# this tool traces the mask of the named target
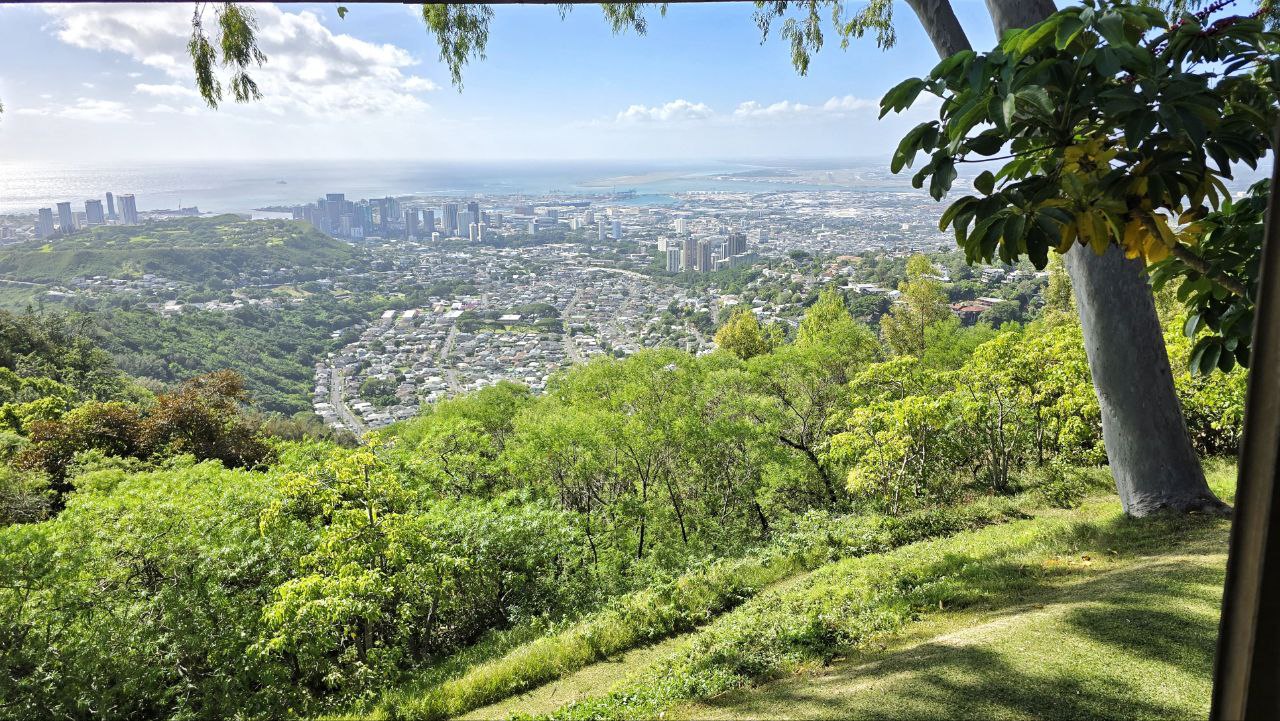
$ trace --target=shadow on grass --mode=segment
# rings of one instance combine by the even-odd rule
[[[1227,522],[1217,518],[1168,516],[1136,520],[1122,517],[1075,523],[1028,544],[1018,543],[971,552],[947,552],[899,577],[896,586],[919,609],[945,602],[948,608],[983,607],[986,628],[963,630],[950,639],[938,638],[869,663],[837,665],[821,677],[788,680],[703,701],[704,707],[747,718],[773,716],[840,718],[1182,718],[1199,715],[1202,700],[1206,705],[1223,571],[1216,558],[1225,553]],[[1137,563],[1108,570],[1081,557],[1086,553],[1146,558]]]
[[[1212,658],[1217,636],[1218,611],[1223,578],[1222,569],[1205,566],[1183,567],[1169,570],[1160,578],[1146,578],[1141,591],[1121,594],[1101,605],[1084,606],[1071,610],[1064,619],[1075,633],[1123,653],[1173,665],[1195,676],[1209,677],[1212,671]],[[1158,566],[1156,573],[1166,569]]]
[[[893,675],[910,673],[909,690],[903,689],[878,703],[870,703],[858,693],[835,695],[823,693],[822,683],[803,689],[772,690],[769,701],[773,710],[806,707],[811,711],[801,714],[811,718],[813,709],[820,709],[822,717],[872,719],[961,719],[1016,718],[1058,719],[1151,718],[1173,719],[1186,717],[1186,707],[1143,699],[1132,684],[1113,680],[1105,686],[1075,677],[1042,673],[1013,665],[997,652],[977,647],[965,648],[926,644],[878,665],[875,675],[880,683],[893,685]]]

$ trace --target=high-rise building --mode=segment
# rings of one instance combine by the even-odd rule
[[[416,209],[406,209],[404,212],[404,232],[406,238],[411,238],[419,235],[418,220],[420,212]]]
[[[612,221],[612,236],[615,241],[622,239],[622,228],[621,221],[616,219]]]
[[[47,238],[52,237],[55,233],[55,227],[52,209],[48,208],[41,208],[38,212],[38,218],[36,226],[36,233],[38,238]]]
[[[698,252],[698,244],[696,239],[690,236],[686,236],[683,241],[682,264],[682,270],[687,272],[697,270]]]
[[[374,218],[374,211],[378,204],[361,201],[354,204],[352,213],[353,217],[352,228],[359,228],[363,231],[370,232],[377,228],[383,237],[387,237],[390,231],[389,223],[383,225],[381,216],[376,224]]]
[[[477,242],[483,242],[486,238],[486,232],[488,228],[488,224],[483,222],[477,223]]]
[[[680,269],[681,255],[681,249],[677,247],[668,247],[665,252],[665,267],[667,272],[678,272]]]
[[[675,232],[682,235],[688,233],[688,220],[685,218],[675,218]]]
[[[468,230],[470,225],[478,222],[479,219],[473,215],[470,211],[460,211],[457,215],[457,224],[459,235],[461,235]]]
[[[459,228],[458,220],[459,211],[459,207],[457,203],[445,203],[443,206],[443,229],[446,236],[453,236],[458,234]]]
[[[59,226],[59,231],[64,234],[69,234],[75,230],[74,218],[70,202],[61,202],[56,204],[58,214]]]
[[[85,200],[85,209],[86,221],[88,225],[104,225],[106,220],[102,201],[97,199]]]
[[[106,193],[107,213],[107,219],[114,222],[117,218],[116,208],[113,195],[110,191]]]
[[[584,219],[584,224],[589,225],[595,223],[595,214],[593,210],[588,209],[584,212],[583,221]]]
[[[718,251],[721,244],[718,240],[705,240],[698,243],[698,262],[697,269],[705,273],[714,270],[714,262],[718,257]]]
[[[729,234],[728,243],[728,255],[739,255],[747,252],[747,236],[745,232],[734,232]]]
[[[425,210],[423,213],[423,222],[424,236],[429,236],[436,230],[435,213],[433,210]]]
[[[324,206],[324,216],[327,227],[321,229],[331,234],[336,234],[340,232],[341,228],[341,218],[344,212],[345,198],[345,194],[341,193],[330,193],[325,195]]]
[[[121,221],[126,225],[137,225],[139,221],[135,197],[132,193],[119,196],[120,205],[119,210]]]
[[[602,220],[598,221],[597,228],[597,240],[602,243],[606,238],[606,229],[605,222],[602,218]]]
[[[471,216],[473,222],[478,223],[482,221],[478,202],[472,201],[466,204],[466,210]]]
[[[468,224],[468,238],[470,242],[474,243],[479,241],[479,225],[473,222]],[[470,215],[469,211],[466,215]]]

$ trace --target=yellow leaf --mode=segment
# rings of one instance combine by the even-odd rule
[[[1144,253],[1148,263],[1155,263],[1167,258],[1171,250],[1162,241],[1152,236],[1148,235],[1144,247]]]
[[[1103,255],[1110,244],[1110,237],[1107,231],[1107,219],[1100,213],[1095,213],[1090,216],[1093,226],[1091,233],[1090,244],[1096,254]]]
[[[1177,241],[1163,214],[1153,214],[1152,217],[1163,241],[1170,246],[1176,243]]]
[[[1144,246],[1148,235],[1142,225],[1141,221],[1135,218],[1132,218],[1125,224],[1122,243],[1127,258],[1131,259],[1136,258],[1143,253]]]
[[[1075,222],[1069,222],[1061,226],[1060,234],[1060,243],[1056,251],[1061,254],[1069,251],[1077,239],[1077,226]]]

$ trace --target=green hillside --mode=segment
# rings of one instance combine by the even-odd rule
[[[234,277],[242,272],[257,272],[281,268],[326,269],[348,267],[355,262],[355,249],[300,222],[279,220],[245,220],[233,214],[213,217],[171,219],[138,226],[103,226],[83,230],[64,238],[20,244],[0,252],[0,277],[31,282],[58,283],[77,277],[104,276],[129,279],[151,273],[173,280],[196,282]]]

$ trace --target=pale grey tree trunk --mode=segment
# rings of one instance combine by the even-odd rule
[[[1105,448],[1125,513],[1140,517],[1159,510],[1223,512],[1228,508],[1210,491],[1189,437],[1174,388],[1169,361],[1151,292],[1140,260],[1127,260],[1115,245],[1101,256],[1079,245],[1065,255],[1064,260],[1072,282],[1095,390],[1100,404]],[[998,37],[1008,29],[1028,27],[1056,11],[1052,0],[985,0]]]
[[[949,0],[907,0],[907,4],[912,8],[941,57],[945,58],[962,51],[971,49],[970,43],[954,12]]]

